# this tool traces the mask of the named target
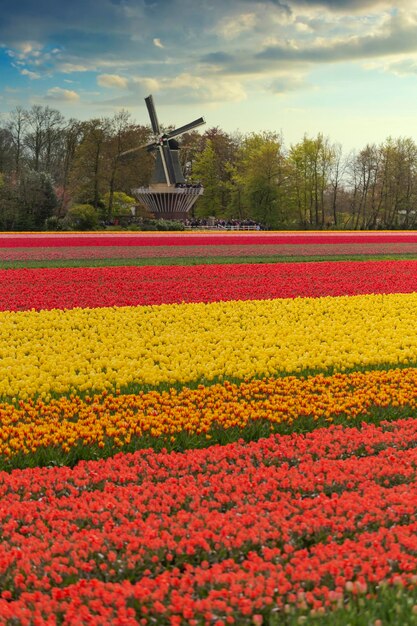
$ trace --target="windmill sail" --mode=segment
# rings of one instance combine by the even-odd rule
[[[150,95],[144,99],[147,107],[150,119],[152,128],[155,135],[160,135],[160,128],[155,108],[152,95]]]
[[[167,136],[169,139],[180,135],[201,125],[205,124],[205,122],[204,118],[200,117],[192,122],[174,130],[168,133]]]
[[[151,122],[151,126],[155,137],[155,141],[122,152],[118,157],[123,157],[136,151],[144,148],[151,152],[156,151],[156,164],[154,174],[152,179],[152,183],[157,184],[164,184],[171,186],[185,183],[185,179],[180,165],[178,151],[179,147],[177,142],[173,139],[205,123],[204,117],[201,117],[189,123],[162,135],[154,104],[152,95],[149,95],[145,100]]]

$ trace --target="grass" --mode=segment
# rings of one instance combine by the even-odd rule
[[[362,595],[346,594],[343,607],[336,608],[325,613],[305,611],[289,606],[288,612],[259,611],[264,617],[263,626],[294,626],[302,624],[306,626],[314,625],[325,626],[415,626],[417,622],[417,587],[405,588],[401,585],[395,586],[382,585],[370,590],[370,594]]]
[[[341,261],[395,260],[412,260],[417,259],[417,254],[412,253],[408,254],[363,255],[328,255],[322,256],[306,255],[282,256],[278,255],[272,256],[206,257],[165,257],[131,258],[83,259],[60,259],[38,260],[0,260],[0,269],[42,268],[89,267],[144,266],[188,266],[218,264],[254,264],[287,263]]]

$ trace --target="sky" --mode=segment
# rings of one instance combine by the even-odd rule
[[[344,152],[357,151],[369,143],[379,143],[390,137],[410,137],[417,141],[417,4],[416,0],[284,0],[64,0],[0,0],[0,115],[3,120],[17,106],[28,108],[35,104],[57,109],[67,117],[83,120],[111,116],[122,109],[129,111],[134,122],[149,124],[144,98],[153,94],[159,120],[162,124],[180,126],[204,115],[207,128],[217,127],[229,133],[272,131],[280,133],[288,147],[302,140],[304,135],[315,137],[320,132],[333,143],[340,143]]]

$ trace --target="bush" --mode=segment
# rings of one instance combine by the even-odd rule
[[[70,208],[66,217],[66,220],[73,230],[94,230],[98,228],[99,224],[99,211],[90,204],[73,204]]]

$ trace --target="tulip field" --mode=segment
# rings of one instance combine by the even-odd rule
[[[0,233],[0,626],[116,625],[207,626],[268,626],[308,624],[372,626],[417,624],[417,232],[344,233],[132,233]]]

